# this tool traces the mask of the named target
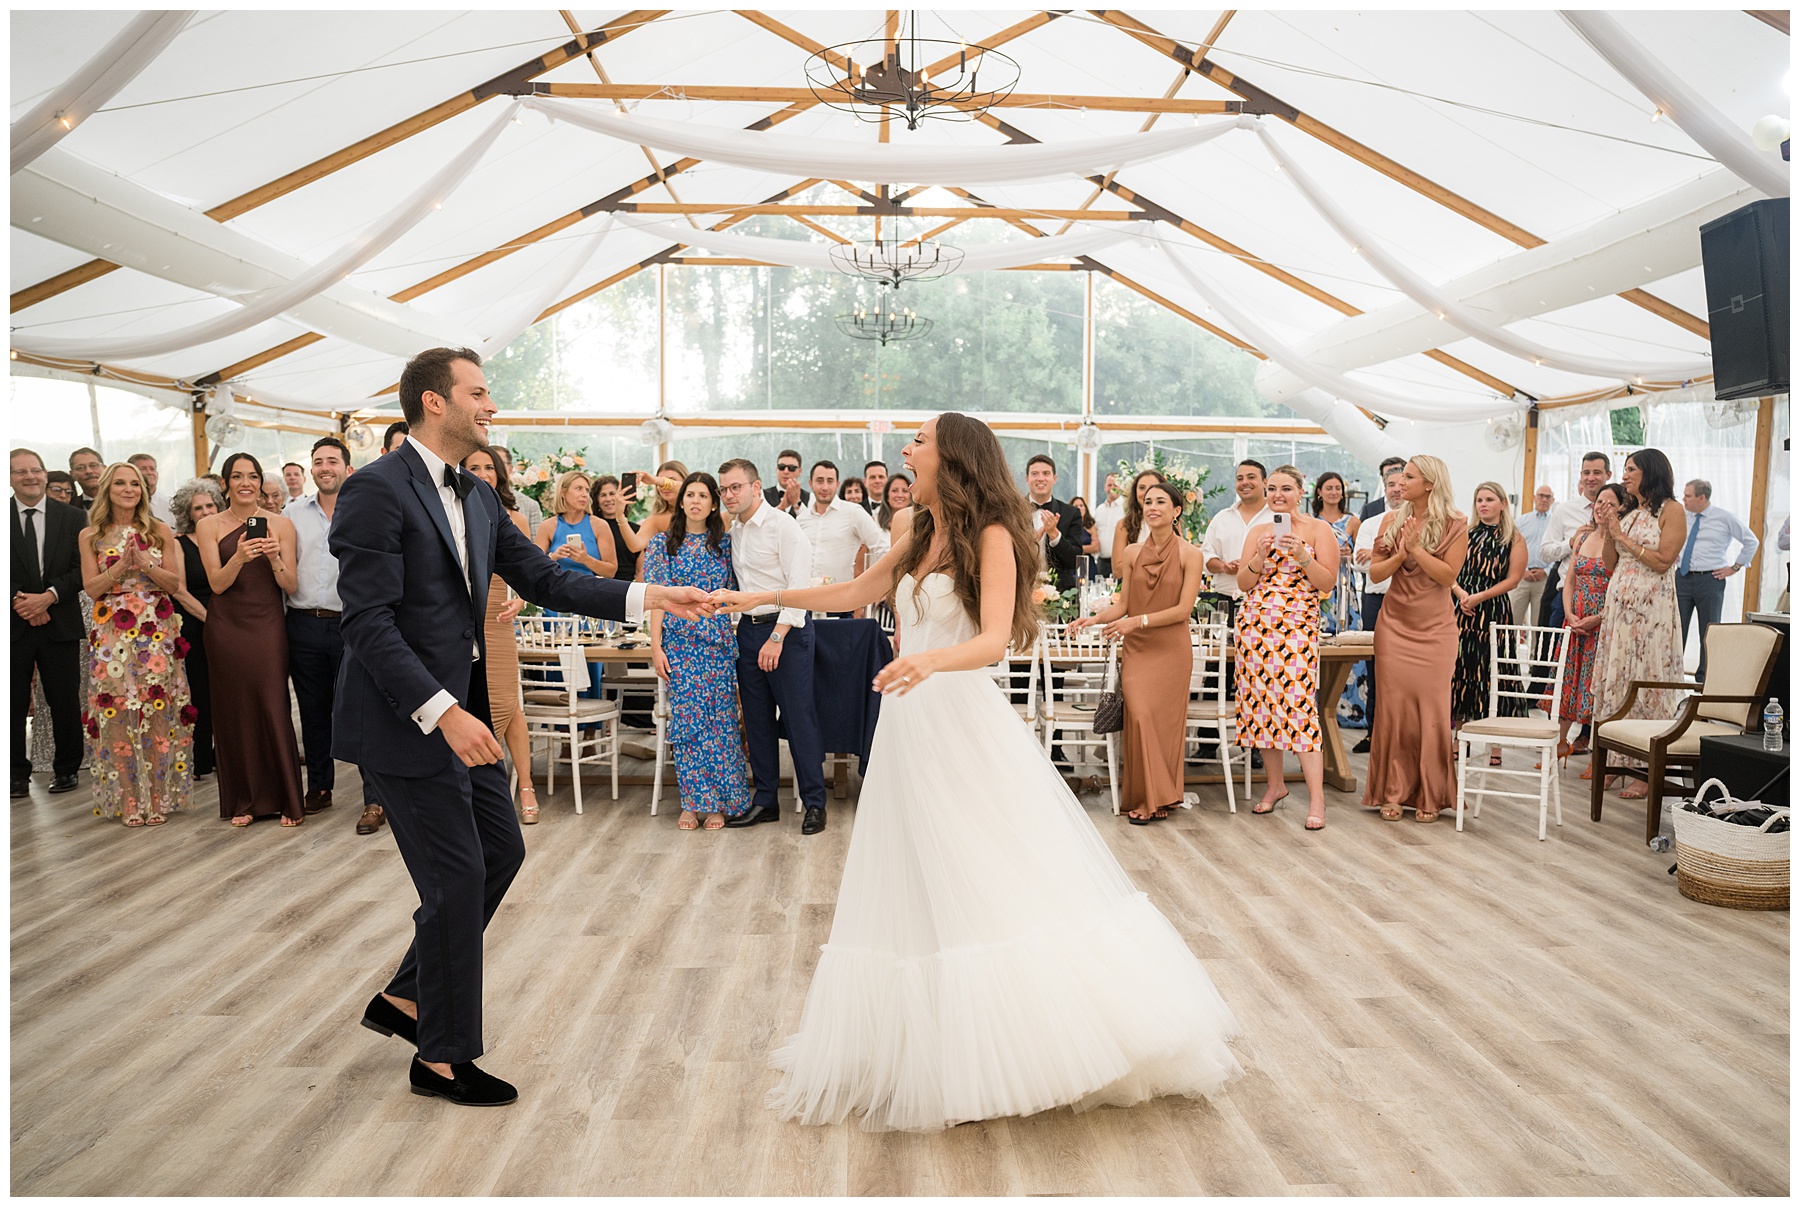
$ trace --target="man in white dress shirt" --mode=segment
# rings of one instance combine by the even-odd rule
[[[149,499],[152,513],[156,518],[173,526],[174,514],[169,499],[157,491],[159,478],[156,457],[147,453],[137,453],[127,459],[128,463],[137,468],[143,480],[145,492]]]
[[[777,709],[786,732],[804,813],[801,833],[813,835],[825,829],[826,803],[823,739],[818,723],[813,680],[814,630],[804,609],[770,607],[744,614],[737,624],[738,655],[737,672],[748,756],[754,781],[752,807],[740,817],[726,819],[729,828],[779,821],[779,735]],[[814,552],[796,520],[765,497],[757,466],[745,459],[733,459],[720,466],[718,478],[723,506],[735,519],[731,531],[733,569],[742,592],[778,592],[810,586]]]
[[[345,651],[340,628],[343,606],[338,590],[339,565],[329,546],[330,529],[340,490],[351,471],[349,449],[336,437],[326,436],[312,445],[311,458],[316,494],[296,496],[283,513],[295,526],[297,540],[296,591],[287,595],[285,619],[289,654],[289,673],[298,705],[307,788],[302,805],[309,816],[331,807],[335,778],[332,736],[336,683]],[[358,834],[374,834],[384,823],[384,814],[366,779],[363,786],[364,809],[356,827]]]
[[[300,499],[305,493],[306,468],[295,461],[282,465],[282,475],[288,503]]]
[[[1257,524],[1270,521],[1271,515],[1264,501],[1266,469],[1259,461],[1247,459],[1238,463],[1234,480],[1237,502],[1217,513],[1209,524],[1202,542],[1202,552],[1206,560],[1206,569],[1213,575],[1212,590],[1226,594],[1235,600],[1241,597],[1237,576],[1248,531]]]
[[[1526,542],[1528,557],[1527,567],[1521,582],[1509,596],[1515,625],[1529,625],[1536,623],[1548,575],[1548,567],[1543,557],[1542,544],[1556,499],[1549,484],[1541,484],[1535,489],[1532,510],[1521,515],[1516,523],[1517,530]]]
[[[1099,545],[1099,557],[1095,576],[1102,578],[1112,577],[1113,542],[1117,525],[1123,519],[1125,508],[1119,474],[1110,472],[1104,479],[1105,501],[1092,509]]]
[[[1682,639],[1685,648],[1691,617],[1698,611],[1701,654],[1696,674],[1703,679],[1706,671],[1705,639],[1708,628],[1721,619],[1727,579],[1752,564],[1761,541],[1736,514],[1712,504],[1712,485],[1704,479],[1694,479],[1685,484],[1682,502],[1687,514],[1687,533],[1677,566],[1675,580]],[[1740,545],[1736,559],[1729,557],[1732,542]]]
[[[859,550],[880,545],[883,534],[873,517],[859,505],[848,503],[837,497],[839,471],[831,461],[818,461],[810,469],[809,480],[813,500],[800,508],[795,518],[811,547],[812,555],[810,575],[812,581],[847,582],[855,577]]]

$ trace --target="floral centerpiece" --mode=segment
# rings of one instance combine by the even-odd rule
[[[1223,487],[1208,487],[1206,483],[1209,472],[1207,467],[1195,468],[1185,461],[1171,458],[1162,450],[1153,448],[1148,456],[1135,463],[1120,460],[1117,473],[1128,482],[1137,474],[1147,470],[1156,470],[1185,500],[1179,522],[1181,534],[1191,543],[1198,545],[1205,532],[1208,516],[1207,501],[1225,491]]]
[[[585,469],[585,455],[579,451],[559,448],[556,452],[544,455],[530,462],[516,462],[510,479],[515,493],[524,495],[534,500],[548,513],[550,509],[548,498],[559,475],[574,469]]]
[[[1081,613],[1080,587],[1069,589],[1059,593],[1048,583],[1040,582],[1034,590],[1034,598],[1042,610],[1046,622],[1064,624],[1078,617]]]

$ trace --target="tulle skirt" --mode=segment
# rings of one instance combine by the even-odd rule
[[[1091,822],[992,679],[980,671],[936,674],[907,695],[885,698],[858,807],[833,925],[808,992],[799,1029],[770,1059],[783,1075],[767,1102],[785,1118],[826,1125],[860,1114],[865,1130],[931,1131],[972,1120],[1026,1115],[1059,1106],[1127,1105],[1165,1094],[1211,1096],[1243,1071],[1227,1045],[1239,1027],[1207,974],[1170,923],[1130,882]]]

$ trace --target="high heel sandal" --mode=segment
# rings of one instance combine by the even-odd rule
[[[1251,813],[1258,815],[1266,815],[1272,813],[1279,804],[1286,799],[1289,793],[1284,790],[1280,795],[1271,799],[1260,799],[1257,804],[1250,809]]]
[[[687,831],[699,830],[700,824],[695,814],[690,810],[682,810],[677,823],[677,829]]]
[[[530,787],[520,787],[520,805],[522,824],[538,824],[539,807],[534,788]],[[530,803],[526,804],[526,796],[530,796]]]
[[[1323,814],[1314,814],[1309,812],[1304,824],[1305,831],[1318,831],[1324,829],[1326,822]]]
[[[230,820],[230,825],[235,828],[244,828],[250,826],[254,819],[252,815],[235,815]]]

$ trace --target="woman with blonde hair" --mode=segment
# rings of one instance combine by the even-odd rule
[[[1475,523],[1468,530],[1468,555],[1450,591],[1457,606],[1458,652],[1453,679],[1452,716],[1455,727],[1488,714],[1493,626],[1514,624],[1508,593],[1522,580],[1528,558],[1525,538],[1516,529],[1505,488],[1490,480],[1476,487],[1472,501]],[[1523,716],[1528,710],[1523,700],[1508,699],[1501,701],[1501,716]],[[1501,750],[1497,745],[1490,750],[1490,766],[1501,765]]]
[[[94,601],[94,629],[90,641],[91,671],[86,726],[93,750],[95,814],[105,817],[121,816],[126,827],[158,825],[186,803],[190,789],[193,710],[183,664],[177,649],[181,629],[173,598],[185,593],[184,559],[170,527],[151,514],[149,493],[138,468],[119,462],[105,469],[89,512],[90,524],[78,536],[84,590]]]
[[[1417,822],[1430,823],[1454,801],[1454,765],[1450,699],[1457,654],[1457,626],[1450,591],[1468,555],[1467,520],[1450,506],[1452,488],[1448,468],[1441,459],[1420,453],[1409,460],[1401,472],[1399,505],[1384,515],[1367,571],[1371,582],[1391,581],[1376,627],[1374,668],[1378,687],[1364,804],[1378,807],[1383,820],[1399,821],[1404,807],[1414,807]]]
[[[636,489],[640,498],[646,485],[652,488],[648,513],[642,525],[634,527],[621,511],[619,523],[624,541],[633,552],[643,553],[653,539],[666,533],[679,505],[679,497],[683,484],[690,472],[682,462],[670,460],[661,464],[653,475],[637,474]],[[640,558],[638,578],[643,579],[642,562]]]
[[[555,560],[569,562],[571,569],[605,578],[611,577],[617,565],[610,529],[604,523],[596,531],[591,514],[591,478],[584,470],[575,469],[558,476],[551,495],[551,513],[538,528],[534,542]]]
[[[991,429],[973,418],[948,412],[926,422],[902,454],[915,479],[915,505],[888,553],[856,580],[807,589],[716,594],[719,606],[738,613],[770,606],[847,612],[893,593],[905,652],[875,678],[883,700],[827,942],[815,968],[797,1033],[768,1058],[783,1076],[767,1099],[783,1118],[829,1125],[859,1114],[866,1130],[934,1131],[977,1119],[1033,1114],[1062,1105],[1129,1104],[1162,1094],[1213,1096],[1241,1069],[1226,1043],[1239,1030],[1230,1010],[1175,928],[1133,884],[993,678],[989,669],[1009,648],[1030,648],[1042,620],[1032,594],[1040,556],[1029,513]],[[1182,1005],[1146,1023],[1146,1004],[1164,1002]],[[748,486],[734,466],[725,488],[733,493]]]

